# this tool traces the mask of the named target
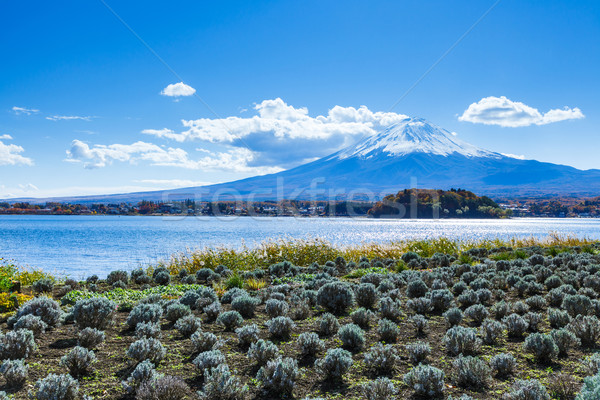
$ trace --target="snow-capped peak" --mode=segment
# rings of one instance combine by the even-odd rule
[[[341,159],[357,156],[361,158],[368,158],[376,154],[385,153],[390,156],[400,156],[412,153],[425,153],[446,156],[453,154],[457,154],[469,157],[486,157],[501,158],[500,154],[485,150],[460,140],[453,133],[432,124],[420,118],[407,118],[370,137],[366,138],[351,146],[337,153],[337,157]]]

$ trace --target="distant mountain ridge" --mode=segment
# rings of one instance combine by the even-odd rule
[[[462,187],[482,195],[495,196],[533,196],[564,195],[597,196],[600,192],[600,170],[581,170],[568,166],[529,160],[521,160],[483,149],[462,141],[450,132],[420,118],[407,118],[372,136],[367,137],[350,146],[323,158],[279,173],[253,177],[231,182],[207,186],[158,191],[110,195],[55,198],[51,200],[87,203],[94,202],[134,202],[142,200],[167,201],[191,198],[201,201],[241,199],[267,200],[288,199],[331,199],[335,197],[378,200],[390,193],[396,193],[399,189],[412,187],[447,190],[451,188]],[[50,199],[18,199],[40,202]]]

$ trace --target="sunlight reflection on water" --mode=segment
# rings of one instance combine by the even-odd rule
[[[187,249],[224,246],[228,247],[253,246],[266,240],[313,238],[322,238],[335,244],[344,245],[375,242],[380,243],[413,238],[423,239],[443,236],[453,239],[509,238],[514,237],[545,237],[551,232],[600,239],[600,219],[530,219],[490,220],[378,220],[362,218],[259,218],[237,217],[221,218],[197,217],[129,217],[107,216],[0,216],[0,257],[14,260],[20,265],[38,266],[50,271],[81,277],[95,273],[102,276],[108,271],[120,268],[130,269],[142,264],[146,264]]]

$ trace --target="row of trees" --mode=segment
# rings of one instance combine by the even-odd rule
[[[510,216],[510,211],[502,210],[496,202],[486,196],[478,196],[472,192],[462,189],[452,189],[448,191],[423,189],[405,189],[396,194],[386,196],[382,201],[378,202],[368,211],[368,215],[377,218],[383,217],[400,218],[496,218]]]

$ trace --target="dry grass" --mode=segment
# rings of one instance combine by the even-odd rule
[[[536,246],[545,247],[558,247],[587,246],[597,241],[586,238],[580,238],[573,235],[561,235],[557,233],[551,233],[546,237],[541,239],[533,237],[525,238],[469,240],[454,240],[446,238],[439,238],[423,240],[403,240],[382,244],[371,243],[352,246],[336,246],[322,239],[298,240],[285,240],[267,241],[254,248],[244,247],[237,249],[223,247],[219,248],[206,248],[202,250],[174,255],[169,261],[162,263],[172,273],[176,273],[185,268],[191,273],[203,268],[215,269],[218,265],[224,265],[233,270],[250,270],[258,268],[265,268],[280,261],[289,261],[296,265],[305,266],[315,262],[322,264],[341,256],[348,261],[357,261],[362,257],[399,259],[401,255],[409,251],[413,251],[424,257],[429,257],[436,253],[454,254],[458,255],[462,252],[475,248],[487,248],[510,247],[515,248]]]

